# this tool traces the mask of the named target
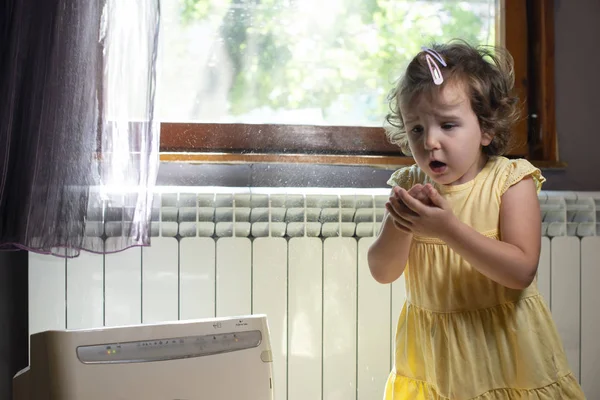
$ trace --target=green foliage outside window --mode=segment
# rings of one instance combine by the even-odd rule
[[[362,121],[366,124],[380,125],[387,108],[385,98],[390,88],[410,59],[425,45],[454,38],[460,38],[475,44],[494,44],[494,0],[462,1],[322,0],[318,1],[268,0],[180,0],[180,16],[182,24],[207,23],[214,27],[224,44],[233,72],[233,79],[228,92],[229,114],[239,115],[264,107],[274,110],[312,108],[321,109],[324,116],[337,110],[354,110],[363,114]]]

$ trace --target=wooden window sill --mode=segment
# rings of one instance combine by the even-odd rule
[[[202,164],[243,164],[266,163],[278,163],[291,164],[295,163],[306,164],[332,165],[355,166],[368,166],[389,169],[414,164],[413,158],[404,156],[351,155],[305,154],[280,154],[258,153],[210,153],[188,152],[160,152],[160,162],[204,163]],[[547,169],[562,169],[566,168],[567,164],[559,161],[540,161],[532,160],[531,163],[538,168]]]

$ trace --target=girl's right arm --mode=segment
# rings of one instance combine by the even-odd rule
[[[370,247],[368,251],[368,262],[371,274],[376,281],[383,284],[391,283],[401,276],[405,268],[408,259],[408,255],[412,240],[412,234],[401,230],[396,227],[393,219],[386,210],[381,229],[377,238]]]
[[[384,215],[383,223],[377,238],[368,250],[368,262],[371,274],[377,282],[385,284],[393,282],[401,276],[406,266],[409,252],[412,241],[412,234],[394,221],[396,218],[400,218],[400,212],[410,211],[399,198],[397,194],[397,186],[392,191],[386,208],[389,208]],[[409,189],[409,194],[421,201],[428,201],[421,192],[423,186],[418,184]]]

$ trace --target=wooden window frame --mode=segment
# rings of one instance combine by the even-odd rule
[[[413,158],[403,155],[398,148],[387,141],[383,128],[352,126],[331,126],[255,124],[177,123],[161,123],[160,157],[162,161],[216,163],[298,163],[352,165],[368,165],[389,168],[415,163]],[[515,60],[515,89],[524,103],[523,118],[515,128],[518,145],[509,153],[508,157],[523,157],[542,168],[560,168],[565,166],[558,158],[555,117],[554,82],[554,2],[543,0],[500,0],[497,22],[499,35]]]

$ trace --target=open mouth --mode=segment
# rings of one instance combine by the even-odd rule
[[[429,167],[430,165],[431,170],[435,172],[444,172],[442,171],[446,168],[446,164],[440,161],[435,160],[435,161],[430,162]]]

